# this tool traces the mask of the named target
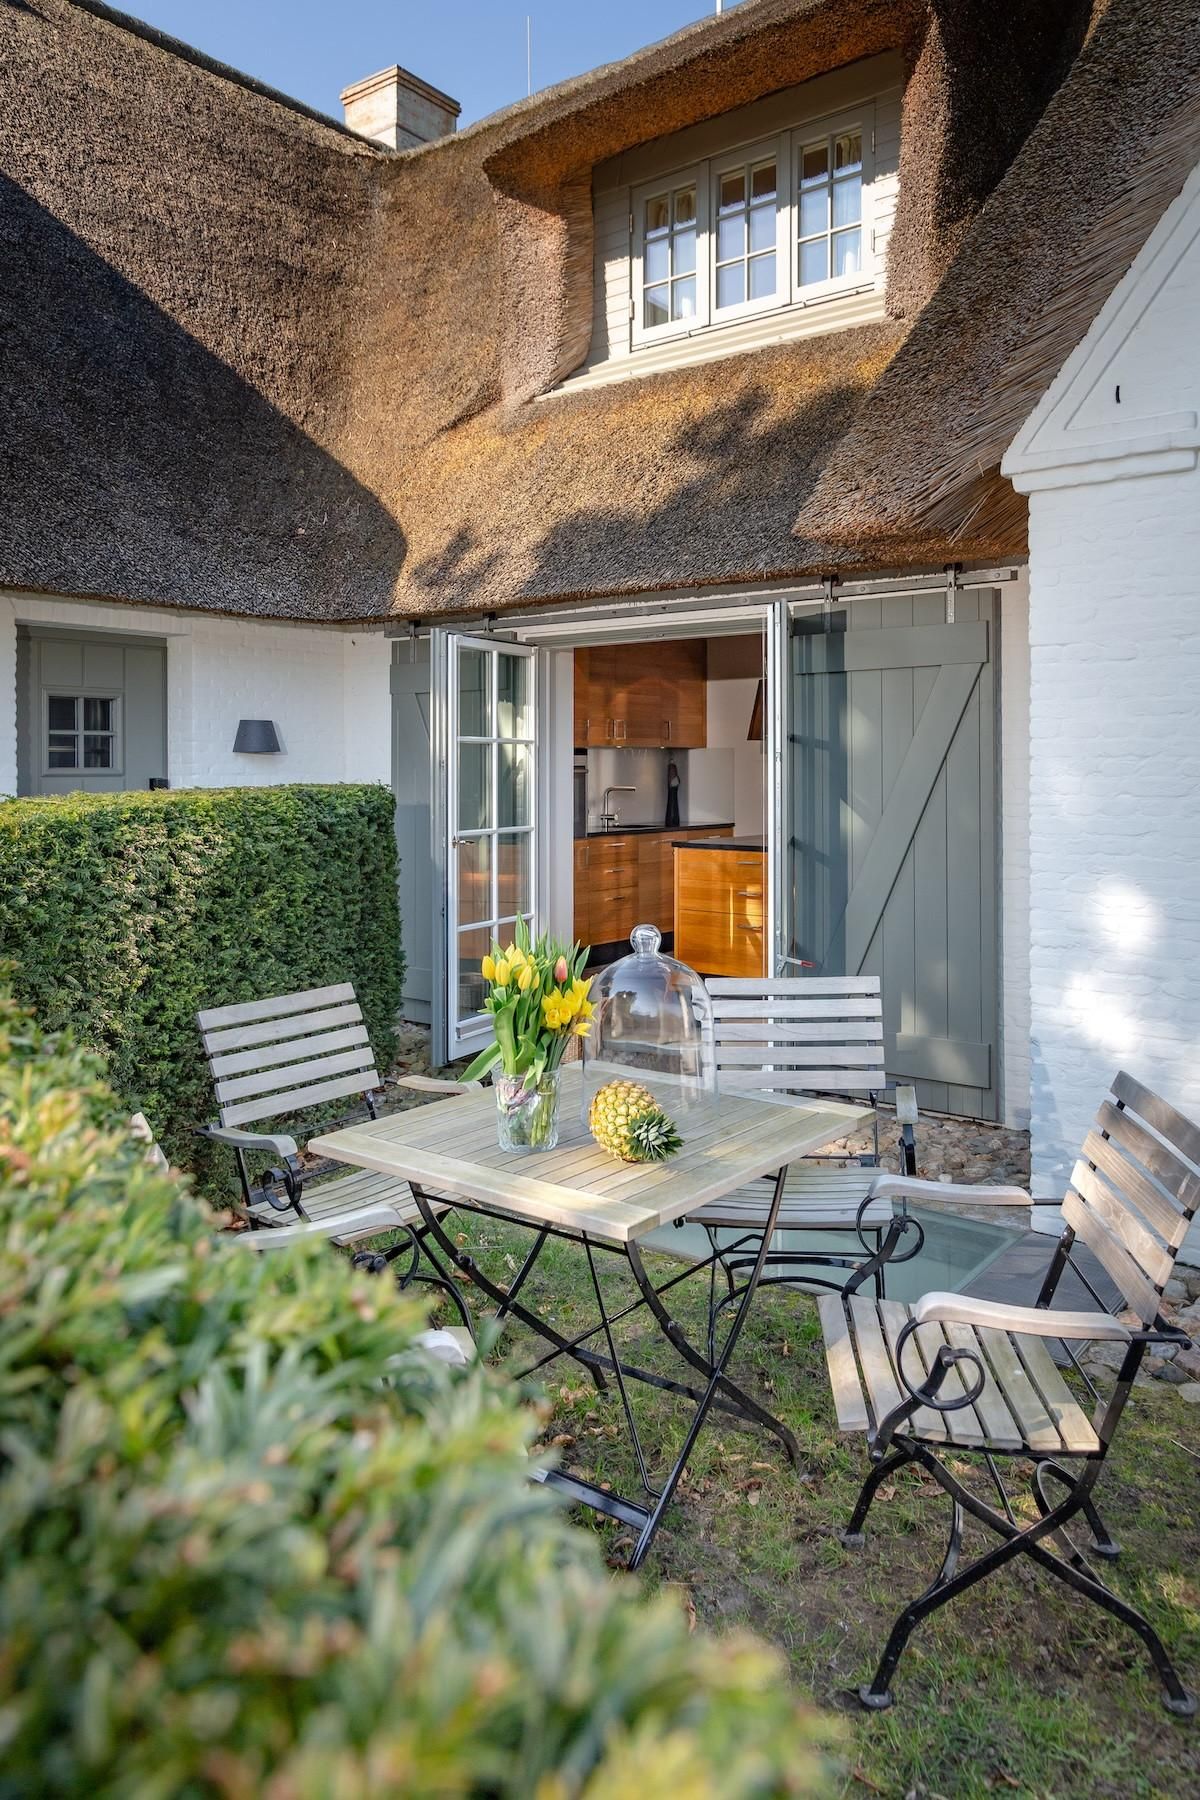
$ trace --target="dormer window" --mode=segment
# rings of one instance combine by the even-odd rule
[[[642,184],[632,191],[631,316],[634,345],[670,340],[770,311],[805,305],[875,283],[874,270],[866,271],[871,226],[867,216],[872,107],[858,113],[803,126]]]

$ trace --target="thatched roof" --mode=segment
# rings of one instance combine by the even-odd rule
[[[87,0],[17,0],[0,8],[0,408],[0,584],[290,618],[365,620],[647,589],[1020,551],[1024,511],[993,471],[1006,444],[1180,184],[1191,130],[1180,108],[1200,37],[1192,1],[1066,0],[860,0],[756,0],[419,150],[393,155]],[[539,398],[582,357],[591,329],[591,167],[619,151],[880,50],[900,50],[908,72],[885,322],[590,391]]]
[[[1024,548],[1025,502],[999,474],[1000,460],[1012,438],[1088,328],[1200,158],[1200,11],[1194,0],[1113,0],[1100,9],[1089,37],[1016,162],[968,229],[953,268],[801,504],[795,530],[802,541],[819,534],[829,565],[917,561],[946,550],[955,560],[1009,556]]]

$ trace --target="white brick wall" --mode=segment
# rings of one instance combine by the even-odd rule
[[[1030,501],[1031,597],[1031,921],[1033,1150],[1035,1191],[1056,1196],[1107,1080],[1121,1063],[1184,1110],[1200,1118],[1200,746],[1196,718],[1200,681],[1200,469],[1034,493]]]
[[[390,643],[379,633],[357,633],[9,593],[0,598],[0,794],[16,789],[15,658],[17,622],[53,624],[88,630],[144,633],[167,641],[168,777],[173,787],[274,784],[305,781],[390,780],[389,669]],[[243,716],[274,718],[286,754],[269,757],[234,755],[232,746],[238,720]]]

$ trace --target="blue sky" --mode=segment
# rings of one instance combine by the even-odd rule
[[[629,53],[715,10],[713,0],[559,0],[334,0],[116,0],[139,18],[323,111],[340,117],[338,95],[342,87],[396,61],[462,101],[460,126],[523,97],[526,90],[525,17],[532,15],[534,90]]]

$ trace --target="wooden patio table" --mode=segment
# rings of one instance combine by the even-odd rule
[[[712,1406],[760,1423],[780,1440],[794,1464],[799,1452],[791,1431],[732,1380],[727,1368],[764,1271],[789,1164],[854,1130],[872,1116],[869,1108],[841,1102],[726,1093],[681,1111],[669,1088],[644,1081],[675,1117],[684,1139],[680,1152],[662,1164],[619,1163],[594,1142],[582,1117],[580,1068],[563,1069],[559,1142],[555,1150],[516,1154],[498,1148],[495,1093],[484,1089],[318,1136],[308,1146],[317,1155],[408,1179],[427,1230],[423,1249],[436,1263],[439,1250],[495,1304],[497,1318],[516,1317],[550,1348],[523,1372],[525,1376],[566,1354],[582,1364],[602,1391],[615,1378],[648,1504],[630,1500],[561,1470],[541,1470],[538,1477],[638,1532],[629,1567],[642,1563]],[[720,1199],[760,1177],[775,1178],[756,1257],[723,1342],[716,1344],[714,1289],[717,1252],[656,1285],[646,1271],[640,1245],[647,1235],[678,1222],[705,1202]],[[598,1309],[598,1323],[570,1339],[522,1303],[520,1291],[550,1236],[564,1237],[584,1247]],[[692,1399],[696,1405],[681,1451],[661,1487],[652,1482],[629,1400],[628,1381],[642,1381]],[[507,1290],[491,1280],[445,1228],[445,1201],[459,1208],[532,1227],[536,1234],[530,1250]],[[632,1365],[619,1356],[613,1326],[642,1305],[649,1309],[669,1343],[699,1382],[684,1383]],[[671,1287],[705,1269],[710,1273],[709,1341],[694,1345],[663,1302]],[[596,1252],[612,1254],[626,1262],[642,1297],[614,1315],[607,1309],[597,1271]]]

